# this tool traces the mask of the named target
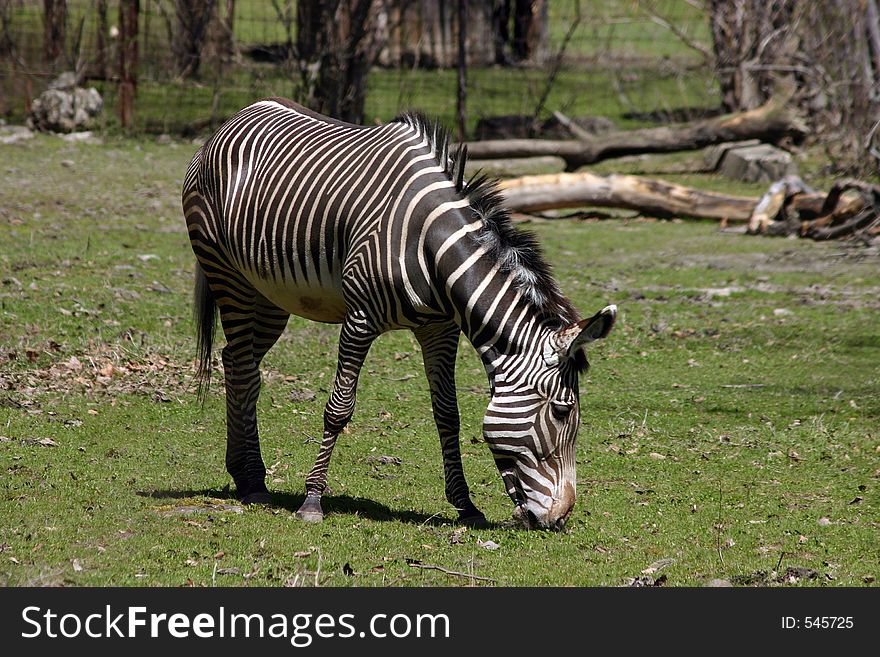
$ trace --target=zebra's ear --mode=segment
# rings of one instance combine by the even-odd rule
[[[580,321],[557,331],[553,339],[554,355],[556,359],[556,363],[550,362],[545,358],[549,365],[554,365],[562,359],[572,357],[585,345],[595,340],[605,338],[611,330],[615,322],[617,311],[617,305],[609,305],[591,317]]]

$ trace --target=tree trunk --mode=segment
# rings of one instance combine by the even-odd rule
[[[803,129],[795,115],[784,107],[784,101],[769,101],[755,110],[689,123],[637,130],[605,133],[578,140],[540,140],[520,139],[474,142],[467,144],[471,159],[492,159],[554,155],[563,157],[568,171],[605,159],[633,154],[670,152],[696,149],[719,143],[740,141],[757,138],[766,141],[776,142],[785,137],[800,137]]]
[[[549,209],[587,207],[611,207],[635,210],[650,216],[706,218],[742,222],[748,221],[758,199],[705,192],[656,179],[617,175],[600,176],[589,173],[564,173],[539,176],[529,176],[501,181],[499,185],[506,207],[514,211],[535,212]]]
[[[176,62],[178,75],[185,78],[197,76],[201,64],[202,54],[202,48],[211,22],[214,17],[217,7],[217,0],[175,0],[176,22],[172,44],[172,49]]]
[[[800,236],[818,240],[846,238],[860,241],[869,245],[880,239],[880,186],[853,180],[839,181],[827,194],[815,192],[796,177],[788,177],[774,182],[760,199],[725,195],[690,188],[660,180],[627,175],[598,176],[590,173],[523,176],[502,181],[498,185],[506,207],[514,212],[533,213],[551,209],[601,207],[628,209],[650,217],[716,219],[724,226],[729,222],[744,224],[740,231],[752,234]]]
[[[107,80],[109,69],[108,61],[109,31],[107,15],[107,0],[97,0],[95,5],[96,9],[96,47],[95,62],[96,76],[102,80]]]
[[[544,63],[547,57],[548,37],[548,0],[516,0],[514,16],[514,24],[512,48],[514,58],[519,61],[540,64]]]
[[[494,51],[494,61],[496,64],[507,65],[511,63],[511,53],[509,53],[509,48],[511,41],[510,23],[511,9],[511,0],[498,0],[493,3],[492,26],[492,31]]]
[[[43,0],[44,13],[43,17],[44,25],[44,53],[45,61],[53,68],[59,64],[65,52],[65,47],[67,20],[67,0]]]
[[[459,141],[466,141],[466,97],[467,93],[466,86],[467,64],[467,0],[458,0],[458,22],[459,26],[458,43],[458,63],[457,70],[458,74],[457,85],[457,133]]]
[[[378,55],[380,40],[376,32],[376,20],[378,9],[372,0],[300,0],[297,4],[297,50],[299,57],[305,104],[315,111],[352,123],[363,123],[367,76]]]
[[[134,99],[136,94],[137,84],[138,54],[138,36],[139,0],[120,0],[119,7],[119,22],[120,26],[119,43],[119,88],[118,111],[122,126],[126,128],[132,126],[134,115]]]
[[[724,107],[729,111],[739,111],[755,108],[767,100],[771,94],[775,78],[781,74],[792,75],[781,67],[792,64],[798,46],[789,29],[796,8],[793,0],[710,0],[709,9],[718,79]]]
[[[237,57],[237,51],[234,34],[235,0],[225,0],[225,8],[221,15],[219,8],[216,13],[218,38],[217,39],[217,54],[223,57]]]
[[[391,3],[384,21],[383,38],[387,45],[379,60],[383,65],[428,68],[452,68],[458,65],[459,40],[458,25],[458,0],[411,0]],[[466,0],[466,28],[467,64],[471,66],[488,66],[496,63],[496,4],[491,0]]]

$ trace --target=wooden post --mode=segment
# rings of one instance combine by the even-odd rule
[[[463,142],[466,138],[466,92],[467,56],[467,35],[466,31],[467,19],[467,0],[458,0],[458,72],[457,105],[458,141]]]
[[[137,85],[138,53],[138,26],[139,0],[120,0],[119,7],[119,21],[120,25],[119,46],[119,86],[118,113],[123,127],[128,128],[132,125],[134,114],[134,101]]]

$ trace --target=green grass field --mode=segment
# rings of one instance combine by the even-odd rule
[[[578,446],[579,499],[566,533],[528,532],[505,526],[513,510],[479,430],[488,390],[479,359],[463,342],[458,367],[464,467],[476,502],[493,522],[491,528],[461,530],[443,496],[442,466],[417,344],[407,332],[390,333],[378,340],[367,362],[349,435],[341,436],[332,464],[323,525],[306,525],[294,518],[321,429],[321,414],[334,370],[337,328],[293,319],[279,345],[267,356],[260,407],[263,451],[277,505],[241,509],[231,495],[224,467],[224,414],[221,391],[216,384],[202,409],[191,386],[195,351],[190,304],[193,259],[179,211],[179,185],[195,145],[109,139],[104,145],[73,144],[41,136],[0,150],[0,583],[11,585],[250,585],[341,586],[506,585],[621,585],[646,571],[674,586],[701,585],[717,577],[742,585],[862,586],[874,582],[880,557],[878,533],[880,306],[876,259],[839,245],[721,234],[713,224],[627,220],[546,222],[534,225],[564,289],[585,314],[617,302],[622,317],[611,337],[591,350],[592,369],[582,382],[582,424]],[[409,565],[413,560],[462,573],[450,575]],[[727,183],[704,177],[719,190]]]

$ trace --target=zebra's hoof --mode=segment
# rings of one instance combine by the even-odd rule
[[[296,514],[298,518],[306,522],[310,522],[315,523],[323,521],[324,517],[320,502],[320,498],[307,496],[303,503]]]
[[[246,505],[259,504],[271,504],[272,500],[270,493],[264,490],[265,491],[255,491],[245,495],[241,498],[241,502]]]
[[[488,527],[488,522],[484,514],[475,509],[473,511],[459,514],[459,522],[469,527],[477,528]]]

